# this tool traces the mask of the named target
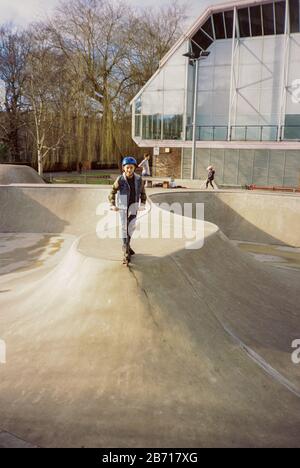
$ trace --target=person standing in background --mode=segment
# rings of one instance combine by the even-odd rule
[[[145,177],[149,177],[151,176],[150,169],[149,161],[150,159],[150,154],[145,152],[143,161],[140,163],[138,167],[141,168],[142,168],[142,176]]]

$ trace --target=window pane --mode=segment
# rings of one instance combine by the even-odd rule
[[[193,130],[193,129],[192,125],[188,125],[186,128],[186,140],[192,140]]]
[[[135,114],[140,114],[141,112],[141,108],[142,104],[141,102],[141,98],[139,97],[135,102]]]
[[[161,139],[161,115],[157,114],[155,115],[153,115],[153,136],[152,134],[153,139]]]
[[[275,5],[276,28],[276,34],[284,34],[285,30],[285,2],[283,1],[279,2],[276,2]]]
[[[277,136],[278,130],[277,126],[263,126],[261,132],[261,137],[262,141],[275,141],[277,140]]]
[[[240,37],[249,37],[250,35],[249,21],[248,8],[244,8],[239,10],[238,11],[239,27],[240,33]]]
[[[213,33],[211,17],[203,24],[202,29],[206,32],[212,37],[213,37]]]
[[[143,139],[161,139],[161,115],[159,114],[154,114],[156,115],[151,115],[143,116],[143,129],[142,133],[143,135]],[[135,135],[138,136],[140,135]]]
[[[233,126],[231,130],[231,140],[237,141],[241,141],[245,140],[245,126]]]
[[[284,139],[293,140],[300,140],[300,115],[295,114],[293,115],[286,115],[285,120]]]
[[[261,130],[259,126],[250,126],[246,128],[245,132],[246,132],[245,136],[247,141],[259,141],[260,139],[260,132]]]
[[[146,115],[148,116],[143,116],[143,129],[142,131],[143,139],[152,139],[152,116],[150,115]]]
[[[141,117],[142,116],[139,115],[135,116],[135,135],[136,137],[140,137],[141,135]]]
[[[226,141],[227,139],[227,127],[225,126],[199,126],[197,127],[196,136],[197,141],[198,140],[213,141]]]
[[[209,37],[202,31],[200,30],[193,36],[192,41],[192,49],[197,58],[201,49],[205,50],[210,46],[213,41],[214,40],[209,39]],[[200,47],[197,46],[198,43]]]
[[[216,39],[224,39],[225,37],[224,24],[223,19],[223,15],[222,13],[218,13],[213,15],[214,25],[215,29]]]
[[[224,13],[225,19],[225,24],[228,38],[232,37],[233,23],[233,18],[234,14],[232,9],[231,11],[227,11]]]
[[[209,126],[199,126],[197,129],[196,139],[198,140],[211,141],[213,140],[213,127]]]
[[[264,35],[273,35],[274,33],[274,19],[273,4],[265,4],[267,5],[262,5],[263,15],[263,19]]]
[[[255,6],[250,8],[251,28],[252,32],[252,36],[262,36],[262,32],[261,15],[261,7],[259,6]]]
[[[299,22],[299,0],[290,0],[289,4],[290,12],[290,24],[291,32],[293,33],[298,32],[300,31]]]
[[[165,115],[163,118],[163,139],[167,139],[174,140],[181,139],[181,135],[183,128],[182,129],[183,121],[183,116],[181,115]]]
[[[227,131],[228,133],[227,127],[223,126],[224,127],[215,127],[214,132],[214,140],[217,141],[226,141],[227,139]]]

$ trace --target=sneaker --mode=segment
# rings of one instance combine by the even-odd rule
[[[129,251],[130,255],[135,255],[135,251],[130,247],[129,246]]]

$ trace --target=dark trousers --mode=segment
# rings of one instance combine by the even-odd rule
[[[135,214],[129,214],[129,212],[127,212],[127,223],[126,229],[127,237],[123,237],[123,245],[127,247],[131,246],[130,245],[131,238],[135,227],[135,222],[137,215]]]
[[[212,182],[213,182],[213,179],[207,179],[206,184],[206,188],[208,188],[209,183],[214,190],[214,186]]]

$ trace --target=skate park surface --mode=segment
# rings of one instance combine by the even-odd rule
[[[120,239],[105,236],[118,222],[118,214],[104,212],[101,204],[106,202],[110,187],[65,186],[30,184],[21,186],[0,186],[0,338],[6,345],[6,363],[0,364],[0,446],[85,447],[300,447],[300,365],[293,364],[291,343],[300,337],[299,283],[300,270],[276,268],[258,261],[239,249],[233,241],[271,244],[283,248],[300,248],[300,195],[253,193],[242,191],[158,190],[149,188],[147,211],[140,214],[140,223],[146,223],[153,213],[161,214],[167,207],[160,208],[156,203],[204,203],[205,221],[196,227],[204,230],[204,245],[197,249],[186,249],[186,238],[133,239],[133,247],[137,252],[129,269],[121,264]],[[179,222],[179,214],[170,213],[168,220],[171,228]],[[154,216],[150,222],[162,223],[160,218]]]
[[[0,164],[0,185],[21,184],[44,184],[44,181],[34,169],[30,167],[22,165]]]

